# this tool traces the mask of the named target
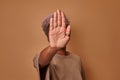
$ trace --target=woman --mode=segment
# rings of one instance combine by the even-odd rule
[[[81,66],[81,62],[79,56],[78,56],[74,54],[69,53],[71,52],[66,51],[66,47],[70,39],[70,35],[71,31],[70,24],[68,20],[63,12],[59,10],[57,10],[57,11],[47,17],[43,20],[42,27],[48,39],[49,43],[49,45],[44,49],[36,55],[33,61],[34,61],[34,65],[37,70],[38,71],[40,80],[83,80],[84,78],[83,74],[83,70]]]

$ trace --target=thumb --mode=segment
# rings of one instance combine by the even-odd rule
[[[66,29],[66,36],[70,36],[71,30],[71,29],[69,24],[68,27]]]

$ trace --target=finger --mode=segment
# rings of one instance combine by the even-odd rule
[[[58,27],[57,26],[57,14],[58,13],[54,12],[54,18],[53,22],[54,24],[54,28]]]
[[[53,30],[54,26],[53,28],[53,18],[50,18],[50,30]]]
[[[57,10],[58,18],[57,22],[59,27],[61,26],[61,11],[59,10]]]
[[[63,12],[61,12],[62,20],[62,27],[66,27],[65,20],[65,16]]]
[[[66,30],[66,36],[70,36],[71,30],[70,26],[69,24]]]

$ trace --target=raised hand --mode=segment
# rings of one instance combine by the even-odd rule
[[[54,11],[54,15],[53,18],[50,19],[50,24],[49,35],[49,39],[50,45],[51,47],[55,47],[60,49],[66,47],[67,43],[69,42],[70,36],[69,37],[70,33],[71,29],[70,31],[70,25],[68,26],[66,26],[65,20],[65,16],[63,12],[59,10],[58,9],[55,13]]]

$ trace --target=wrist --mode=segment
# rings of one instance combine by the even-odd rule
[[[59,49],[55,46],[48,45],[50,46],[48,47],[52,50],[58,51]]]

